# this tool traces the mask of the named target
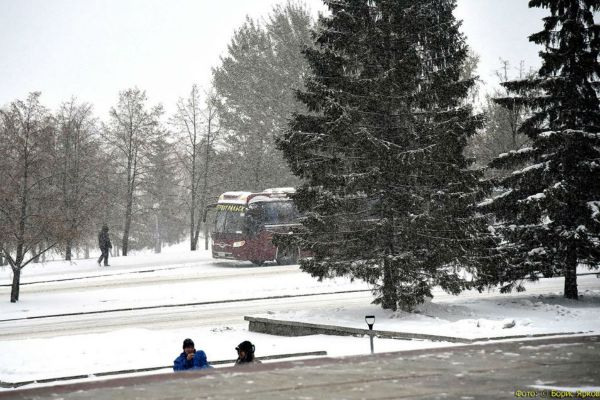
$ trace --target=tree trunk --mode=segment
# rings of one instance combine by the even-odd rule
[[[13,280],[11,290],[11,303],[15,303],[19,300],[20,284],[20,277],[21,269],[18,267],[14,267],[12,268],[13,272]]]
[[[568,299],[578,300],[577,275],[577,254],[575,246],[571,246],[567,251],[567,257],[564,274],[565,279],[564,284],[564,297]]]
[[[209,248],[209,234],[208,223],[205,222],[204,225],[205,246],[205,250],[208,250]]]
[[[13,271],[13,281],[11,291],[11,303],[18,302],[20,286],[20,268],[25,256],[24,243],[26,228],[25,229],[26,224],[28,203],[28,169],[29,165],[26,161],[23,177],[23,184],[20,201],[21,202],[20,206],[19,227],[16,246],[15,258],[11,260],[7,255]]]
[[[191,251],[195,251],[196,249],[196,242],[194,236],[194,227],[193,223],[190,223],[190,249]],[[193,220],[193,216],[192,214],[191,220]]]
[[[192,170],[192,187],[190,217],[190,250],[194,252],[197,248],[197,239],[194,234],[195,232],[195,217],[197,196],[196,191],[197,191],[197,187],[195,183],[195,154],[192,160],[193,165]]]
[[[89,259],[90,257],[90,248],[89,243],[86,242],[85,244],[84,251],[84,257],[85,259]]]
[[[198,187],[196,179],[197,169],[197,145],[198,147],[197,138],[198,134],[197,129],[197,109],[196,105],[197,93],[197,87],[193,84],[190,99],[192,102],[192,136],[191,141],[192,151],[191,166],[192,164],[191,181],[191,192],[190,227],[190,245],[191,251],[196,251],[197,247],[197,238],[194,234],[195,230],[195,223],[196,217],[195,217],[197,198],[198,193],[197,192]]]
[[[387,259],[384,259],[383,274],[382,301],[382,309],[388,309],[393,311],[397,311],[397,293],[395,283],[393,267],[392,263]]]
[[[122,255],[127,257],[128,247],[129,233],[131,224],[132,216],[132,199],[133,193],[131,193],[128,200],[125,217],[125,222],[123,234],[122,245]]]
[[[72,239],[67,239],[65,253],[65,260],[67,261],[71,261],[72,259]]]
[[[137,163],[137,155],[138,149],[132,149],[133,135],[133,131],[131,119],[130,118],[129,143],[129,151],[127,163],[127,202],[125,214],[125,222],[122,241],[122,255],[127,257],[128,249],[128,243],[132,217],[134,192],[136,187]]]
[[[161,235],[160,232],[158,216],[156,214],[154,215],[155,219],[155,232],[154,237],[155,235],[155,241],[154,252],[157,253],[161,253],[162,245]]]
[[[196,185],[192,183],[192,195],[190,215],[190,250],[194,252],[197,248],[197,239],[194,234],[195,232],[195,222],[196,200],[197,197],[195,191],[197,190]],[[192,182],[194,182],[195,178],[195,168],[193,168],[192,175]],[[193,162],[195,163],[195,159]]]
[[[196,251],[197,249],[197,237],[195,234],[195,227],[194,212],[191,213],[190,224],[190,250],[192,251]]]
[[[383,263],[382,308],[396,311],[398,304],[398,291],[396,285],[396,272],[394,263],[390,261],[388,255],[394,255],[394,244],[392,238],[395,238],[393,217],[388,226],[387,243]],[[391,70],[391,61],[394,57],[391,48],[391,30],[390,26],[391,22],[389,13],[384,7],[382,11],[383,28],[384,32],[383,45],[386,51],[386,56],[383,62],[386,71]],[[388,134],[393,132],[392,125],[391,116],[394,112],[392,109],[392,104],[388,101],[384,116],[385,120],[385,129]],[[382,171],[389,170],[389,162],[386,157],[380,160],[383,162]],[[387,212],[383,209],[382,219],[393,216],[394,212]],[[392,98],[392,87],[388,86],[388,98]]]
[[[196,223],[196,227],[193,238],[193,244],[194,250],[197,249],[197,245],[199,237],[199,233],[201,228],[201,219],[204,211],[203,207],[199,209],[201,210],[200,214],[202,215],[199,215]]]
[[[207,212],[206,204],[207,204],[209,184],[208,185],[209,168],[211,160],[210,156],[211,148],[211,139],[213,135],[212,127],[213,117],[211,113],[208,120],[208,127],[204,161],[203,180],[202,190],[201,197],[201,210],[203,214],[203,221],[205,244],[205,250],[208,250],[209,242],[208,228],[208,224],[206,220],[204,220],[204,216]],[[199,235],[199,226],[197,235]]]
[[[44,263],[46,262],[46,253],[44,245],[41,243],[40,242],[39,247],[38,254],[41,254],[41,262]],[[47,246],[47,243],[46,244]]]

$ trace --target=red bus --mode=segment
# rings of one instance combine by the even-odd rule
[[[211,233],[212,241],[212,257],[219,259],[231,259],[251,262],[257,265],[261,265],[265,262],[274,261],[279,265],[296,264],[300,253],[297,248],[279,248],[272,243],[274,233],[291,233],[293,227],[299,225],[297,209],[288,195],[294,192],[293,188],[280,188],[278,189],[268,189],[260,193],[244,192],[227,192],[222,194],[215,205],[216,209],[215,218]]]

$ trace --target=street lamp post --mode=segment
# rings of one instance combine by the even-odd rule
[[[371,353],[372,354],[374,354],[373,332],[373,327],[375,320],[375,316],[373,315],[367,315],[366,317],[365,315],[365,320],[369,328],[370,345]]]

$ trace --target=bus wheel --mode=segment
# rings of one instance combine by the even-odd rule
[[[296,248],[285,247],[287,248],[278,248],[277,251],[276,263],[279,265],[290,265],[298,263],[298,252]]]
[[[252,260],[251,259],[251,263],[252,263],[257,266],[262,266],[264,263],[264,261]]]

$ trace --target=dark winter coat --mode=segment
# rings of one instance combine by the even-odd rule
[[[112,245],[109,237],[108,230],[109,229],[102,229],[98,236],[98,241],[100,249],[108,249],[112,248]]]
[[[173,371],[179,371],[191,369],[199,369],[212,368],[207,361],[207,357],[204,351],[200,350],[195,352],[195,357],[191,360],[187,360],[187,354],[183,351],[174,361]]]
[[[261,361],[254,358],[250,360],[238,358],[235,363],[236,366],[243,365],[248,366],[252,365],[261,364]]]
[[[255,357],[253,352],[248,352],[243,358],[239,357],[238,358],[235,363],[235,365],[248,365],[259,364],[262,362],[258,360]]]

